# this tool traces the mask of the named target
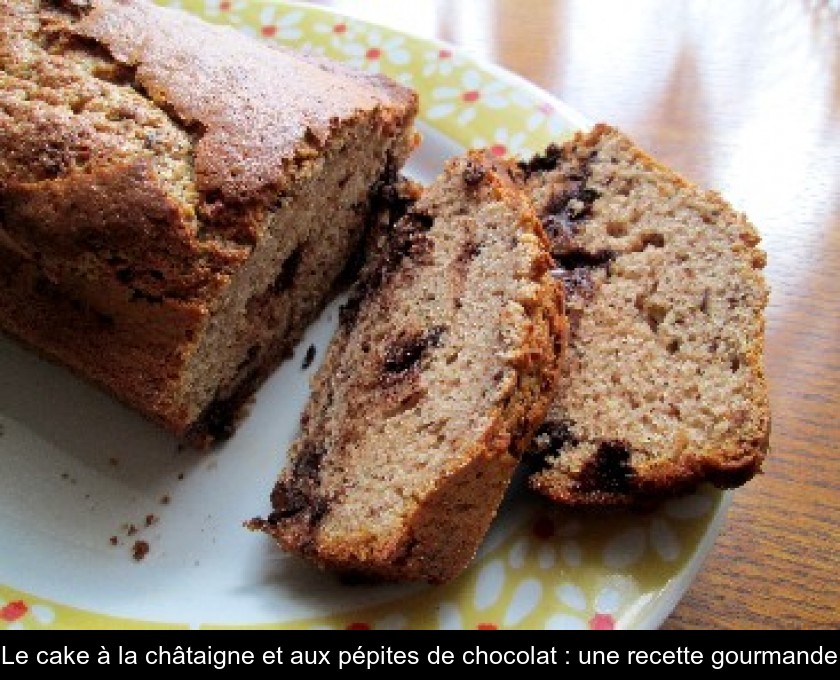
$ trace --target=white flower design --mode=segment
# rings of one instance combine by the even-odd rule
[[[330,36],[330,42],[334,48],[340,48],[342,44],[349,41],[352,42],[363,32],[362,26],[353,21],[338,18],[333,22],[328,23],[322,22],[316,22],[313,27],[316,33]]]
[[[492,153],[497,156],[517,155],[521,157],[529,157],[534,154],[524,145],[527,135],[523,132],[510,133],[507,128],[502,127],[495,130],[492,140],[487,140],[481,137],[474,138],[472,145],[476,148],[486,148]]]
[[[271,38],[281,40],[292,41],[301,38],[303,34],[299,25],[304,15],[302,9],[289,12],[285,12],[279,7],[272,5],[266,5],[259,14],[260,35],[265,38]]]
[[[405,47],[405,37],[397,35],[385,37],[378,31],[374,30],[365,35],[363,40],[344,44],[341,48],[349,63],[354,66],[370,72],[377,73],[381,72],[384,62],[399,66],[407,64],[410,59],[410,53]]]
[[[402,630],[408,628],[408,619],[405,614],[398,612],[394,612],[377,619],[373,624],[373,628],[377,630]]]
[[[438,625],[441,630],[458,630],[463,628],[463,621],[460,608],[457,603],[449,601],[444,601],[439,604],[437,608],[437,613]]]
[[[423,54],[424,64],[422,71],[423,77],[428,77],[437,74],[446,76],[452,73],[454,69],[463,65],[465,61],[461,55],[446,47],[441,47],[437,49],[428,50]]]
[[[310,41],[308,41],[299,45],[299,49],[303,52],[312,54],[316,54],[322,56],[326,56],[326,48]]]
[[[564,521],[558,525],[556,521],[545,515],[538,515],[534,521],[531,533],[539,540],[536,544],[536,563],[540,569],[546,570],[554,567],[559,560],[571,567],[579,567],[583,561],[583,552],[579,539],[582,527],[581,521],[574,519]],[[524,563],[524,548],[522,562]]]
[[[40,604],[30,605],[22,600],[7,602],[0,598],[0,626],[4,623],[7,630],[20,630],[33,626],[47,626],[53,623],[55,619],[55,612],[51,607]]]
[[[478,611],[486,609],[496,603],[502,595],[506,576],[504,563],[500,560],[496,559],[483,566],[479,572],[476,581],[474,599],[474,605]]]
[[[457,112],[456,120],[459,125],[466,125],[476,117],[480,107],[495,109],[503,108],[509,104],[508,95],[506,91],[507,87],[504,83],[482,76],[478,71],[471,69],[463,73],[461,80],[461,87],[437,87],[432,90],[432,99],[436,102],[429,109],[427,114],[430,119],[440,119]]]
[[[620,626],[622,609],[637,599],[639,594],[638,585],[634,579],[622,576],[611,576],[606,578],[592,598],[591,607],[584,590],[577,583],[565,582],[555,588],[554,593],[556,598],[565,609],[572,610],[571,613],[560,612],[546,619],[546,627],[553,629],[613,629]]]
[[[655,515],[647,522],[634,525],[617,534],[605,545],[603,553],[604,564],[610,568],[624,570],[641,560],[649,545],[664,562],[675,562],[679,557],[683,549],[678,534],[671,525],[671,520],[682,521],[696,519],[706,515],[712,510],[713,499],[702,491],[692,495],[671,501],[664,505],[664,512]]]
[[[244,9],[248,6],[247,0],[205,0],[204,7],[205,14],[210,17],[218,17],[224,15],[225,20],[237,22],[241,21],[240,17],[236,16],[236,13]],[[169,6],[175,5],[170,1]]]
[[[533,109],[527,119],[526,126],[529,131],[533,131],[542,126],[544,126],[552,137],[557,137],[569,126],[549,102],[540,102],[535,104]]]
[[[611,569],[623,570],[641,560],[647,549],[646,531],[642,526],[634,525],[617,534],[610,539],[604,547],[602,556],[604,564]]]
[[[664,511],[666,516],[673,519],[684,521],[698,519],[708,514],[712,511],[713,501],[712,497],[705,493],[697,493],[690,495],[676,498],[669,501],[665,504]]]
[[[534,578],[527,578],[520,582],[514,591],[509,605],[505,613],[503,621],[504,626],[515,626],[522,622],[537,606],[541,599],[543,591],[543,587],[540,581]]]

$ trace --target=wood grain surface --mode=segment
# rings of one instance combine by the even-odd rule
[[[664,624],[665,629],[827,629],[840,627],[840,3],[836,0],[740,0],[736,2],[677,0],[331,0],[317,3],[414,34],[445,39],[528,79],[591,118],[620,126],[650,152],[702,186],[716,189],[751,218],[763,236],[771,294],[767,317],[766,361],[773,416],[771,451],[762,474],[735,492],[725,527],[690,590]]]

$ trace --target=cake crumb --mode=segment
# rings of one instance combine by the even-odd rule
[[[184,478],[184,473],[182,472],[178,474],[177,479],[179,480],[183,480]]]
[[[132,555],[135,561],[139,561],[143,560],[150,551],[150,547],[148,542],[142,540],[138,540],[134,542],[132,549]]]
[[[163,505],[167,505],[170,503],[171,499],[169,495],[167,494],[166,494],[161,497],[160,502]]]
[[[302,369],[306,369],[311,366],[316,356],[316,348],[314,344],[310,344],[305,354],[302,364]]]
[[[152,526],[152,525],[158,521],[158,517],[155,515],[151,513],[146,515],[145,520],[145,526],[148,527]]]
[[[128,536],[132,536],[136,534],[138,530],[136,526],[132,523],[133,524],[128,524],[126,529],[126,533]]]
[[[119,542],[119,540],[117,536],[116,535],[112,535],[109,540],[109,543],[113,546],[117,546]]]

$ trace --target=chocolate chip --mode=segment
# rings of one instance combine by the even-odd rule
[[[142,300],[151,304],[162,304],[164,300],[163,296],[150,293],[138,288],[131,288],[131,301]]]
[[[349,328],[355,324],[361,304],[367,293],[367,289],[361,281],[353,293],[343,305],[339,309],[339,322],[342,327]]]
[[[563,284],[567,298],[585,302],[591,299],[594,294],[595,288],[591,269],[583,267],[569,270],[561,270],[557,276]]]
[[[601,443],[595,455],[588,459],[578,477],[579,488],[584,491],[604,491],[618,493],[624,493],[630,491],[632,487],[632,481],[635,474],[630,462],[631,455],[629,447],[625,442],[617,441],[607,441]]]
[[[117,270],[116,274],[117,280],[124,284],[130,284],[134,279],[134,271],[130,268],[122,268]]]
[[[583,268],[594,268],[603,267],[609,264],[616,256],[614,251],[606,249],[590,252],[580,249],[570,251],[561,253],[552,253],[560,267],[567,270],[573,270]]]
[[[211,403],[202,418],[202,422],[208,435],[214,440],[219,441],[223,441],[230,438],[235,431],[239,412],[237,405],[233,400],[225,399],[217,399]]]
[[[702,296],[699,308],[703,313],[708,314],[709,312],[710,290],[709,288],[705,288]]]
[[[394,343],[388,348],[383,364],[383,371],[387,373],[402,373],[408,370],[418,363],[425,348],[425,343],[422,337],[417,337],[410,339],[403,339]]]
[[[278,294],[291,288],[294,283],[302,258],[303,250],[301,246],[297,246],[290,254],[283,263],[274,281],[270,287],[273,293]]]
[[[406,217],[415,223],[420,231],[429,231],[432,227],[434,223],[434,217],[428,213],[413,211],[406,212]]]
[[[329,503],[320,493],[320,468],[322,459],[326,452],[323,447],[311,441],[306,441],[293,463],[291,473],[276,485],[271,495],[271,501],[274,509],[267,521],[276,524],[282,520],[305,513],[310,524],[316,524],[328,511]]]
[[[545,209],[546,213],[555,215],[568,222],[578,222],[590,216],[592,211],[592,204],[601,196],[600,192],[590,187],[586,187],[582,182],[572,182],[570,186],[553,196],[549,201]]]
[[[428,346],[438,346],[441,336],[446,330],[444,326],[436,326],[423,333],[403,333],[387,348],[383,364],[383,372],[390,374],[401,374],[413,369],[419,362]]]
[[[575,197],[579,200],[591,206],[594,201],[601,197],[601,193],[597,190],[590,187],[583,187],[578,193]]]
[[[656,232],[651,233],[647,233],[642,236],[642,242],[643,248],[650,246],[657,248],[662,248],[665,244],[665,240],[663,234]]]
[[[533,438],[531,446],[523,457],[523,462],[532,474],[537,473],[552,467],[551,459],[561,454],[562,450],[569,446],[575,446],[578,442],[571,429],[571,423],[564,421],[546,420],[538,429]]]
[[[563,252],[576,248],[576,237],[580,231],[580,226],[565,219],[558,215],[552,214],[547,214],[542,219],[542,225],[551,243],[552,252]]]
[[[468,160],[462,174],[464,182],[468,187],[476,187],[483,181],[486,175],[486,171],[485,168],[471,161]]]
[[[387,222],[392,223],[404,216],[415,202],[419,196],[414,184],[399,175],[397,161],[389,154],[385,169],[382,174],[369,190],[370,213],[376,218],[382,215],[387,215]]]
[[[476,257],[481,251],[481,245],[471,240],[466,240],[462,245],[455,261],[464,264],[465,264]]]
[[[302,364],[302,369],[306,369],[310,367],[316,356],[316,348],[314,344],[310,344],[305,354]]]
[[[325,452],[324,448],[308,441],[304,446],[300,454],[296,459],[294,465],[294,476],[299,479],[307,479],[313,481],[317,480],[320,472],[320,465]]]
[[[547,172],[555,169],[563,157],[561,148],[557,145],[552,143],[547,147],[543,153],[534,155],[530,160],[521,162],[519,164],[520,169],[525,173],[526,177],[539,172]]]

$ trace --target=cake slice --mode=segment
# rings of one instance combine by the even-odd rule
[[[104,389],[183,439],[199,446],[231,435],[242,405],[290,349],[325,302],[360,241],[370,214],[370,188],[399,169],[416,144],[417,94],[384,77],[365,74],[325,60],[264,44],[228,27],[213,26],[183,12],[162,8],[144,0],[0,0],[0,330]]]
[[[763,366],[764,309],[769,295],[762,272],[766,260],[754,227],[715,193],[699,189],[646,155],[619,130],[600,124],[522,165],[528,187],[549,238],[565,291],[570,328],[569,352],[555,399],[527,457],[533,471],[528,481],[533,489],[559,503],[572,506],[643,506],[708,482],[721,487],[736,487],[758,473],[768,450],[770,415]]]
[[[524,193],[511,180],[516,165],[497,165],[487,156],[475,152],[449,161],[443,173],[397,223],[379,236],[349,302],[343,307],[339,329],[314,380],[312,394],[286,464],[271,495],[272,510],[266,519],[251,520],[250,528],[266,532],[285,549],[335,571],[378,580],[445,582],[459,574],[473,557],[497,511],[522,450],[541,421],[555,386],[564,339],[561,289],[552,279],[544,234]]]

